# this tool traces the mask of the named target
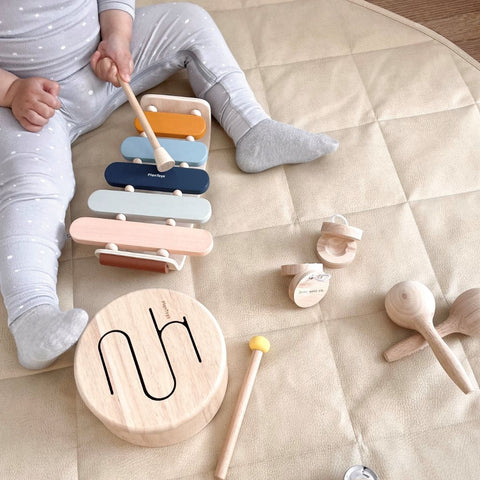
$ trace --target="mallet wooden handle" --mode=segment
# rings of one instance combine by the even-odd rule
[[[119,83],[122,87],[131,106],[137,116],[154,151],[154,156],[158,170],[161,172],[167,171],[175,165],[174,161],[165,149],[160,145],[156,136],[147,119],[143,110],[129,84],[125,82],[118,76]]]
[[[223,445],[214,475],[215,480],[225,480],[241,426],[253,387],[257,373],[263,354],[269,351],[270,345],[267,339],[261,336],[255,336],[250,340],[249,345],[252,351],[250,362],[239,393],[236,404],[227,433],[226,439]]]

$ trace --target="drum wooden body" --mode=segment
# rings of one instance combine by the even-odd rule
[[[74,366],[76,384],[81,397],[87,406],[112,433],[127,441],[138,445],[155,447],[169,445],[187,439],[205,427],[215,415],[224,398],[228,378],[225,343],[221,330],[211,313],[198,301],[182,293],[163,289],[147,289],[128,294],[117,299],[100,311],[90,322],[77,345]]]

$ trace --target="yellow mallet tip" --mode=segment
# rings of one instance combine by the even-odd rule
[[[261,336],[255,336],[251,338],[249,342],[249,346],[251,350],[259,350],[263,352],[263,353],[267,353],[269,351],[270,347],[270,343],[265,337]]]

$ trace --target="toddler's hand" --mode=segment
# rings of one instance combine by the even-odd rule
[[[7,92],[10,106],[13,114],[20,124],[28,131],[37,133],[47,124],[49,120],[61,106],[58,96],[60,90],[60,86],[57,82],[41,77],[31,77],[24,79],[18,79],[14,81]]]
[[[130,82],[130,77],[134,67],[132,58],[128,43],[123,37],[115,35],[110,35],[108,39],[101,41],[96,52],[92,55],[90,63],[95,74],[102,80],[110,82],[117,87],[121,87],[118,81],[118,74],[126,83]]]

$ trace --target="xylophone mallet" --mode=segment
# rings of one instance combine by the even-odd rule
[[[158,169],[161,172],[167,171],[175,165],[175,161],[171,157],[169,153],[159,144],[158,140],[145,115],[145,114],[129,84],[125,82],[118,75],[118,80],[124,91],[131,106],[138,118],[151,145],[153,149],[155,161]]]
[[[216,468],[214,476],[215,480],[225,480],[241,426],[253,387],[257,373],[263,354],[268,352],[270,348],[270,343],[264,336],[255,336],[250,339],[249,346],[252,351],[250,362],[241,387],[227,433]]]

